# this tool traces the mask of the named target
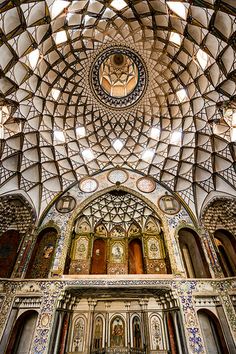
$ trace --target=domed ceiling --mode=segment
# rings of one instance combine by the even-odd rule
[[[235,194],[236,88],[235,78],[236,68],[236,8],[234,0],[148,1],[139,0],[129,1],[119,0],[108,1],[84,0],[74,1],[48,0],[44,1],[2,1],[0,7],[0,67],[1,71],[0,86],[1,190],[5,192],[16,189],[24,190],[30,197],[39,212],[41,200],[48,203],[59,193],[83,177],[117,166],[151,175],[177,193],[188,203],[194,201],[199,211],[206,196],[213,190]]]

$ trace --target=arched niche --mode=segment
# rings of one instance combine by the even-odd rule
[[[75,223],[74,230],[75,234],[82,234],[91,232],[91,226],[89,222],[86,217],[82,216],[83,217],[78,218]]]
[[[31,258],[26,276],[26,278],[48,278],[51,267],[55,250],[58,234],[56,229],[52,227],[49,227],[44,229],[39,233]]]
[[[139,224],[135,222],[133,222],[130,226],[128,230],[128,237],[134,237],[138,235],[141,235],[142,233],[142,232],[141,228]]]
[[[174,257],[169,259],[169,254],[171,250],[170,236],[165,218],[150,201],[129,189],[123,189],[122,186],[119,190],[113,189],[106,190],[104,193],[95,194],[92,198],[88,198],[81,208],[75,210],[74,214],[68,223],[71,229],[65,234],[69,235],[70,230],[70,240],[68,238],[68,249],[66,263],[64,264],[64,273],[67,274],[132,274],[140,273],[159,274],[166,274],[171,273],[170,262],[174,265],[175,261]],[[130,262],[130,273],[129,270],[128,252],[130,247],[130,255],[134,256],[135,251],[132,251],[133,239],[142,240],[136,241],[138,250],[135,256],[136,262],[139,255],[142,265],[138,270],[132,269],[132,262]],[[106,250],[103,254],[106,258],[106,270],[98,271],[99,264],[95,265],[96,261],[101,257],[101,250],[98,248],[95,254],[95,247],[98,245],[96,239],[100,239],[105,241],[100,241],[103,245],[106,244]],[[84,220],[90,223],[90,228],[82,229],[79,224]],[[104,264],[103,260],[99,263]]]
[[[116,316],[111,320],[110,327],[110,346],[113,347],[117,348],[118,347],[124,347],[125,345],[125,323],[122,317],[120,316]]]
[[[223,229],[220,229],[215,231],[214,236],[215,243],[218,249],[221,264],[223,272],[226,277],[235,276],[236,274],[236,261],[235,257],[236,251],[236,241],[234,236],[228,231]]]
[[[210,273],[201,244],[200,239],[197,233],[193,230],[189,228],[183,228],[178,231],[179,239],[179,243],[187,275],[190,278],[206,278],[210,277]]]
[[[64,269],[64,274],[80,274],[82,270],[85,271],[86,269],[86,274],[89,274],[89,266],[85,264],[88,257],[89,247],[89,243],[90,237],[92,230],[89,220],[83,215],[76,219],[74,226],[71,233],[70,248],[69,246]]]
[[[10,336],[10,338],[5,354],[27,354],[31,353],[30,349],[31,347],[37,320],[38,316],[37,312],[33,310],[29,310],[20,315],[20,316],[16,321]]]
[[[144,229],[144,233],[150,234],[154,234],[159,235],[161,233],[161,229],[160,222],[159,220],[153,217],[149,217],[146,222],[145,225]]]
[[[82,316],[77,316],[74,322],[72,340],[71,347],[71,351],[74,352],[83,352],[84,350],[85,339],[86,335],[85,336],[86,325],[85,327],[86,322],[84,317]]]
[[[147,273],[151,273],[153,272],[159,274],[171,274],[172,272],[170,264],[169,253],[166,245],[166,241],[162,229],[161,222],[157,217],[150,216],[147,220],[143,230],[144,235],[146,240],[148,257],[146,267],[147,265]],[[156,260],[154,264],[152,264],[152,260]]]
[[[151,349],[154,350],[162,350],[164,349],[163,338],[162,319],[157,314],[153,314],[150,318],[150,326],[151,344]]]
[[[144,269],[144,262],[142,246],[142,242],[140,239],[136,238],[130,241],[128,247],[128,268],[129,274],[142,274],[145,272]]]
[[[197,311],[198,315],[198,316],[201,329],[204,341],[205,346],[208,354],[229,354],[229,353],[223,334],[218,318],[210,311],[206,309],[201,309]]]
[[[11,275],[14,268],[15,263],[17,259],[18,254],[18,250],[21,242],[22,237],[18,231],[16,230],[9,230],[5,232],[0,236],[0,278],[9,278]]]
[[[105,346],[104,339],[104,331],[105,329],[104,324],[104,320],[103,316],[99,315],[95,318],[94,325],[93,343],[93,348],[96,349],[101,349]]]
[[[98,238],[94,240],[93,245],[93,249],[91,263],[91,269],[90,273],[93,274],[106,274],[107,272],[107,254],[106,256],[107,250],[107,244],[106,240],[99,238]]]
[[[97,224],[96,225],[94,229],[94,234],[97,236],[107,237],[108,232],[107,231],[106,226],[101,222]]]
[[[141,322],[139,316],[135,315],[132,319],[132,347],[136,350],[140,349],[143,347],[142,343],[142,339]]]

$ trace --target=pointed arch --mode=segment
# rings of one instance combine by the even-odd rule
[[[197,311],[198,315],[198,316],[202,333],[205,344],[208,354],[229,354],[229,353],[219,320],[218,319],[212,312],[206,309],[201,309]]]
[[[56,229],[52,227],[47,227],[40,232],[37,238],[28,268],[26,275],[27,278],[48,278],[50,270],[52,265],[58,234]]]
[[[183,261],[188,278],[205,278],[210,277],[210,274],[207,262],[206,261],[204,253],[202,248],[200,239],[198,235],[193,229],[187,228],[182,228],[178,231],[179,239],[179,243],[182,255]],[[198,262],[195,262],[197,258]]]

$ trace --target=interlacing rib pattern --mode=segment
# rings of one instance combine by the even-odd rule
[[[116,10],[113,1],[86,0],[72,1],[51,0],[43,1],[5,1],[0,2],[0,47],[1,161],[1,188],[4,193],[17,188],[27,192],[38,211],[43,209],[56,195],[83,177],[117,166],[149,174],[179,194],[192,208],[196,205],[198,213],[205,198],[213,190],[235,193],[235,131],[233,119],[236,90],[235,76],[236,68],[236,8],[234,0],[194,0],[188,1],[142,0],[126,1],[127,6]],[[136,53],[146,65],[148,81],[144,96],[135,104],[118,111],[112,106],[105,105],[94,95],[89,78],[89,71],[98,55],[112,46],[122,46]],[[113,145],[118,138],[120,148],[118,152]]]

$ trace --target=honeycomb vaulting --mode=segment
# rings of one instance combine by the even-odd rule
[[[1,188],[2,192],[18,189],[24,190],[33,201],[38,212],[55,196],[83,177],[117,166],[151,175],[177,193],[198,213],[206,197],[213,191],[235,194],[235,140],[236,118],[234,114],[236,85],[235,81],[236,59],[236,8],[234,0],[149,1],[126,1],[127,6],[117,11],[112,1],[81,0],[77,1],[0,1],[0,88]],[[143,64],[145,71],[145,89],[138,100],[120,107],[98,98],[93,89],[91,79],[91,68],[98,57],[112,47],[120,47],[135,54]]]

